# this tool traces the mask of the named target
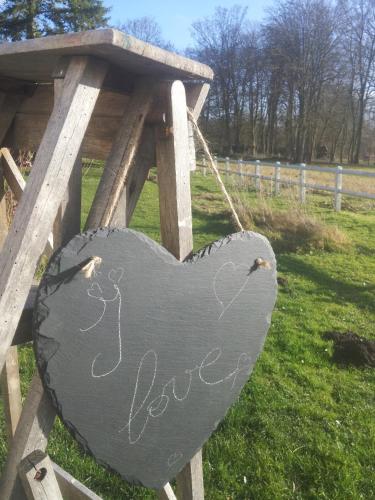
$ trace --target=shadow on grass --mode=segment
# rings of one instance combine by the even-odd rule
[[[374,312],[375,310],[375,304],[373,292],[375,291],[375,286],[364,287],[331,277],[328,273],[321,268],[318,268],[310,263],[304,262],[300,259],[291,255],[283,255],[278,257],[279,262],[291,272],[305,278],[310,279],[325,290],[330,290],[334,292],[336,297],[335,302],[338,304],[353,303],[359,308]]]

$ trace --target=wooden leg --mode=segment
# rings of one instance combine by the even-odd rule
[[[153,98],[153,86],[147,81],[143,81],[138,86],[134,94],[130,100],[104,169],[95,197],[86,222],[86,229],[94,228],[100,226],[107,226],[113,218],[114,212],[123,191],[124,185],[132,165],[139,143],[145,119],[150,108]]]
[[[35,450],[22,460],[18,468],[19,475],[21,480],[28,500],[63,500],[63,499],[54,471],[52,463],[48,456],[43,452],[39,450]]]
[[[19,202],[24,191],[26,186],[26,183],[8,148],[0,148],[0,154],[2,158],[3,172],[6,180],[18,203]],[[51,254],[53,250],[53,237],[52,233],[50,233],[46,247],[45,251],[49,254]]]
[[[163,245],[181,261],[191,253],[193,247],[189,157],[188,128],[186,108],[186,99],[184,86],[181,82],[177,81],[171,84],[169,91],[169,108],[167,112],[167,118],[166,127],[157,133],[157,159],[160,211],[161,232]],[[202,500],[204,496],[203,477],[201,452],[199,452],[177,477],[177,481],[181,500]]]
[[[46,450],[48,436],[52,428],[55,417],[55,412],[51,405],[49,397],[45,394],[38,373],[33,378],[22,412],[11,447],[9,451],[0,486],[0,498],[4,500],[24,498],[23,487],[18,479],[18,466],[22,459],[26,457],[31,451],[38,449],[44,451]]]
[[[191,252],[193,247],[190,180],[189,161],[188,126],[187,120],[185,91],[182,82],[176,81],[170,86],[169,101],[169,107],[166,118],[166,125],[159,128],[156,147],[159,191],[160,216],[161,234],[163,245],[182,262]]]
[[[20,383],[17,347],[13,346],[8,350],[4,367],[1,374],[1,389],[3,400],[8,443],[10,444],[15,432],[18,423],[22,408]],[[2,246],[8,233],[7,209],[5,199],[4,181],[1,169],[0,171],[0,249]],[[1,165],[6,162],[1,161]]]
[[[207,83],[194,83],[186,85],[186,99],[187,105],[193,114],[195,119],[198,120],[200,114],[209,91],[210,85]],[[194,133],[193,124],[188,120],[189,147],[190,169],[192,171],[196,170],[196,151],[194,137]]]
[[[204,486],[203,479],[202,456],[202,451],[199,451],[185,467],[177,477],[177,497],[181,500],[189,499],[200,500],[204,500]]]
[[[6,358],[6,361],[1,376],[1,389],[3,398],[5,418],[7,432],[8,444],[10,444],[15,433],[22,410],[22,405],[19,370],[17,346],[13,346],[9,348]]]
[[[158,496],[159,500],[176,500],[176,496],[170,483],[167,483],[164,487],[163,489],[158,492]]]
[[[75,56],[71,61],[64,80],[64,86],[59,103],[54,108],[35,160],[33,168],[16,212],[12,226],[0,257],[0,371],[4,365],[6,354],[16,330],[33,278],[36,265],[46,243],[65,191],[95,104],[107,69],[107,63],[92,60],[84,56]]]

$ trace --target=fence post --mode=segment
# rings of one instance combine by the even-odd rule
[[[229,157],[227,157],[225,158],[226,172],[226,177],[228,178],[230,171],[230,161]]]
[[[260,169],[261,165],[260,160],[256,160],[255,171],[255,187],[256,191],[259,191],[260,189]]]
[[[238,180],[238,184],[241,185],[242,183],[242,174],[243,176],[242,167],[242,159],[238,159],[237,162],[237,171],[239,179]]]
[[[281,163],[278,161],[277,160],[275,167],[275,195],[277,195],[280,193],[280,189],[281,171]]]
[[[341,191],[342,189],[342,185],[343,177],[342,170],[343,170],[342,166],[337,166],[335,180],[335,197],[334,201],[335,205],[335,210],[337,211],[341,211],[342,195]]]
[[[203,176],[206,176],[206,159],[204,155],[202,162],[203,166]]]
[[[300,172],[300,201],[301,203],[305,203],[306,199],[306,186],[305,188],[306,180],[306,172],[305,167],[306,169],[306,165],[305,163],[301,163],[300,165],[301,169]]]

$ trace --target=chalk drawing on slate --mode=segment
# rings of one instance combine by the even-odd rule
[[[209,437],[238,397],[251,372],[264,343],[276,297],[276,262],[268,241],[258,234],[249,232],[237,233],[212,244],[182,263],[153,241],[136,231],[102,229],[78,235],[52,257],[39,288],[34,317],[35,353],[43,382],[58,413],[74,437],[98,462],[115,471],[131,483],[160,488],[177,474]],[[95,255],[100,263],[94,273],[88,277],[78,269]],[[250,272],[257,258],[267,259],[271,269]]]

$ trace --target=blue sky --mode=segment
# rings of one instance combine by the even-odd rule
[[[104,0],[105,6],[112,7],[111,14],[111,24],[123,23],[126,19],[147,16],[154,17],[160,25],[165,39],[171,41],[177,49],[183,49],[192,43],[190,32],[190,27],[193,21],[212,15],[216,6],[229,7],[235,4],[248,7],[248,19],[255,21],[260,21],[264,14],[264,9],[272,4],[274,0],[250,0],[246,2],[239,0],[185,0],[181,1],[175,0],[141,0],[137,1],[115,0]]]

